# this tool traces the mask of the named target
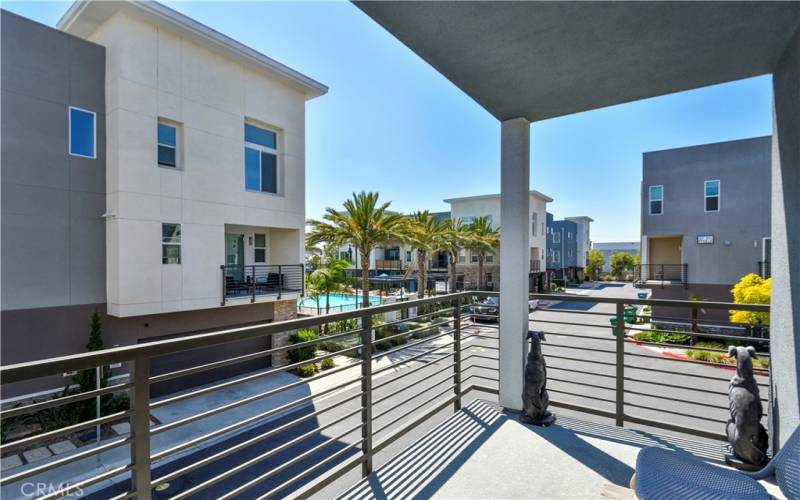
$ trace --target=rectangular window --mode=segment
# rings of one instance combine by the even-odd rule
[[[553,261],[558,262],[560,262],[561,258],[561,256],[560,251],[556,250],[554,250],[553,253]]]
[[[163,223],[162,226],[162,264],[181,264],[181,224]]]
[[[466,261],[466,253],[464,250],[460,250],[458,254],[458,263],[465,263]]]
[[[479,255],[475,254],[471,254],[471,262],[474,263],[478,263],[479,261]]]
[[[254,233],[254,263],[266,263],[266,235],[264,234]]]
[[[492,254],[486,254],[485,259],[486,262],[489,263],[494,262],[494,255]]]
[[[77,108],[73,107],[69,107],[69,154],[76,156],[91,158],[96,158],[96,134],[95,113]]]
[[[245,186],[247,190],[278,194],[278,181],[277,135],[275,132],[249,124],[245,124]]]
[[[532,236],[536,236],[537,227],[538,223],[538,214],[534,212],[531,215],[531,219],[532,223],[531,228],[532,226]]]
[[[412,257],[412,253],[410,250],[406,250],[405,253],[405,261],[407,262],[411,262]]]
[[[178,135],[177,126],[160,121],[157,123],[157,145],[158,165],[173,168],[178,167]]]
[[[649,187],[649,215],[659,215],[663,213],[663,185],[655,185]]]
[[[472,216],[464,216],[462,219],[462,224],[467,225],[469,225],[473,223],[474,217]]]
[[[555,244],[559,244],[561,239],[561,234],[558,232],[553,232],[553,243]]]
[[[720,180],[709,180],[704,182],[704,201],[705,205],[704,210],[707,212],[716,212],[720,210]]]

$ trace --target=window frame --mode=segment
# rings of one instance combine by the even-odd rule
[[[76,106],[68,105],[68,154],[71,156],[93,159],[97,159],[97,121],[96,112],[88,110]],[[72,110],[90,114],[92,117],[92,149],[93,155],[89,156],[78,153],[72,152]]]
[[[494,261],[494,254],[492,253],[486,253],[485,258],[485,262],[488,263],[493,263]]]
[[[663,215],[664,211],[664,185],[648,185],[648,214],[652,216],[655,215]],[[654,200],[652,196],[652,189],[657,187],[661,189],[661,194],[660,199]],[[652,204],[655,200],[661,203],[660,207],[661,211],[657,213],[653,213]]]
[[[161,222],[161,237],[162,259],[162,265],[182,265],[182,223]],[[178,242],[165,242],[163,234],[164,226],[169,225],[178,226],[179,230]],[[164,246],[174,246],[178,248],[178,262],[164,262]]]
[[[279,154],[280,136],[280,131],[272,127],[246,119],[243,126],[243,139],[245,152],[244,156],[245,180],[244,178],[245,191],[250,192],[274,196],[283,196],[282,183],[283,183],[282,166],[282,162]],[[263,185],[262,176],[262,153],[272,154],[275,158],[275,171],[276,169],[275,182],[276,192],[265,191],[261,189],[256,190],[247,187],[247,155],[246,150],[249,148],[259,152],[259,188]],[[245,129],[247,125],[270,132],[275,134],[275,148],[271,148],[255,143],[248,142],[245,137]]]
[[[713,179],[709,180],[704,180],[704,188],[703,207],[705,213],[713,213],[721,211],[721,181],[718,179]],[[707,187],[709,183],[717,183],[717,194],[709,196],[706,191]],[[710,198],[717,198],[717,210],[708,210],[707,201]]]
[[[538,216],[538,212],[533,212],[531,213],[532,225],[531,223],[532,231],[532,236],[535,237],[537,236]]]
[[[159,117],[157,120],[156,135],[156,148],[157,158],[156,158],[158,167],[173,170],[181,170],[182,165],[181,148],[180,146],[182,137],[180,124],[170,120]],[[167,126],[175,129],[175,145],[164,144],[159,141],[158,127],[161,125]],[[171,166],[165,163],[161,163],[158,157],[158,147],[165,147],[174,149],[175,153],[175,165]]]
[[[554,231],[550,234],[552,234],[552,239],[554,244],[561,244],[561,233],[557,231]]]
[[[267,264],[267,237],[266,233],[253,233],[253,264]],[[257,250],[263,250],[264,254],[264,259],[261,261],[257,260]],[[261,246],[257,245],[258,236],[262,236],[264,239],[263,244],[265,245]]]
[[[561,262],[561,254],[560,250],[552,250],[553,254],[552,257],[552,261],[555,262]]]

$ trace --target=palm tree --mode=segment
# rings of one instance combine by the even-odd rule
[[[470,237],[470,227],[464,224],[462,219],[455,220],[449,219],[444,222],[443,235],[441,249],[447,252],[448,256],[448,287],[451,293],[456,291],[456,268],[459,252],[469,243]]]
[[[318,267],[308,276],[308,280],[314,290],[320,295],[324,293],[326,298],[325,309],[327,315],[330,311],[329,298],[331,293],[341,291],[346,280],[345,276],[345,272],[349,265],[349,261],[341,259],[332,259],[327,264]],[[327,322],[325,325],[325,333],[327,333]]]
[[[426,211],[419,211],[404,219],[402,234],[406,243],[416,250],[417,266],[418,298],[424,297],[427,283],[428,254],[441,249],[444,236],[444,225],[433,215]]]
[[[499,247],[500,241],[500,236],[499,227],[494,229],[488,217],[484,216],[480,216],[474,218],[470,226],[470,236],[468,245],[471,251],[479,253],[478,282],[478,289],[483,290],[485,286],[484,279],[484,265],[487,252],[493,252]]]
[[[362,275],[362,307],[369,307],[369,258],[372,250],[377,246],[400,240],[401,215],[388,213],[389,202],[378,204],[378,193],[362,191],[343,203],[344,211],[338,211],[332,208],[327,208],[322,220],[309,220],[312,230],[306,239],[309,246],[323,241],[334,245],[352,244],[359,252]]]

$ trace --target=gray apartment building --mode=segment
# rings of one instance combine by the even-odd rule
[[[302,290],[302,255],[305,218],[303,144],[292,139],[304,136],[304,102],[325,93],[326,87],[156,2],[76,2],[54,29],[3,10],[0,15],[2,40],[2,283],[2,365],[84,352],[91,313],[99,311],[106,347],[129,345],[227,327],[238,327],[294,317]],[[195,351],[155,362],[154,373],[270,348],[270,338],[255,338],[227,348]],[[273,360],[269,356],[212,372],[212,379],[269,366]],[[63,387],[64,380],[46,380],[41,387],[7,388],[4,398],[31,391]],[[208,380],[188,378],[178,384],[167,383],[155,392],[168,392]],[[224,123],[213,110],[227,111]],[[229,252],[230,242],[238,243],[237,252]]]
[[[687,298],[691,293],[707,300],[732,301],[731,288],[743,275],[759,272],[759,262],[770,261],[770,214],[772,137],[768,136],[644,153],[641,204],[641,266],[637,267],[636,280],[653,288],[653,298]]]
[[[634,242],[592,242],[592,249],[600,252],[604,259],[602,268],[602,272],[607,273],[612,269],[610,268],[611,256],[616,253],[626,253],[632,255],[640,254],[640,244],[639,240]]]

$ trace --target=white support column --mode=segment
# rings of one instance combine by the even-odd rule
[[[770,318],[771,342],[772,405],[770,409],[773,446],[780,446],[800,422],[800,261],[797,257],[800,253],[800,30],[789,43],[773,74],[774,109],[773,114],[772,199],[771,217],[772,237],[771,271],[772,279],[771,313]]]
[[[526,334],[528,327],[528,296],[530,212],[529,177],[530,143],[530,122],[522,117],[501,122],[501,234],[500,257],[500,304],[499,401],[504,408],[522,410],[522,401],[524,366],[527,351]]]

